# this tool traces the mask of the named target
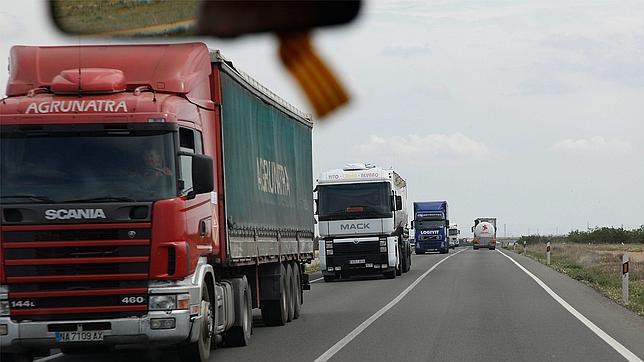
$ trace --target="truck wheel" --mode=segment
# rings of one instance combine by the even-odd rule
[[[286,274],[287,291],[286,296],[288,304],[288,313],[287,322],[291,322],[294,318],[294,308],[295,300],[294,293],[295,293],[293,280],[294,280],[293,270],[292,266],[290,262],[285,262],[285,266],[287,271]]]
[[[199,325],[195,326],[195,327],[200,329],[200,334],[198,340],[195,342],[179,346],[179,355],[181,360],[185,362],[199,361],[204,362],[209,359],[213,334],[215,329],[214,322],[214,315],[209,293],[207,288],[204,284],[202,291],[201,308],[203,315]]]
[[[396,270],[391,270],[393,271],[383,273],[384,277],[388,279],[395,279],[396,275]]]
[[[22,353],[21,354],[5,353],[1,353],[0,356],[0,361],[5,362],[32,362],[34,358],[31,355]]]
[[[293,295],[292,295],[294,302],[293,315],[293,319],[299,318],[300,314],[301,307],[302,301],[302,297],[301,282],[299,265],[296,262],[292,262],[293,278]]]
[[[242,309],[243,312],[241,316],[241,325],[232,327],[224,334],[224,343],[228,346],[233,347],[242,346],[246,346],[249,344],[252,332],[252,294],[245,276],[243,279],[244,283],[241,300],[243,304]]]
[[[495,247],[490,247],[489,250],[495,250]]]
[[[286,293],[287,289],[286,282],[286,271],[284,265],[280,263],[279,292],[279,300],[266,300],[260,301],[262,318],[263,322],[268,326],[281,326],[286,324],[288,316],[288,302]]]
[[[327,282],[333,282],[335,279],[335,277],[331,275],[324,275],[323,278],[324,281]]]

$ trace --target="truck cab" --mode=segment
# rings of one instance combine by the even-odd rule
[[[448,229],[449,225],[448,214],[448,205],[446,201],[433,201],[429,202],[414,202],[414,220],[412,225],[415,229],[415,250],[416,254],[423,254],[428,251],[438,251],[441,253],[449,253]]]
[[[341,169],[331,170],[322,174],[316,188],[320,238],[319,245],[321,270],[326,281],[358,274],[383,274],[390,279],[409,270],[411,262],[411,253],[408,244],[407,213],[405,208],[406,194],[406,181],[394,171],[361,164],[350,164]]]
[[[453,249],[461,244],[460,243],[459,239],[460,231],[455,223],[454,225],[450,225],[448,232],[449,238],[449,247]]]

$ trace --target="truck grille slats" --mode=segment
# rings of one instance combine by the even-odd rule
[[[352,242],[348,243],[334,243],[333,248],[335,256],[355,255],[368,254],[378,254],[380,251],[380,244],[378,239],[373,241],[362,241],[356,244]]]
[[[5,275],[8,283],[11,317],[16,320],[50,320],[110,318],[144,315],[148,310],[147,283],[149,269],[150,247],[150,223],[138,223],[134,225],[117,224],[107,225],[37,225],[28,230],[23,227],[3,227],[2,241]]]

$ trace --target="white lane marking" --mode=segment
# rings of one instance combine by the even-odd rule
[[[386,312],[397,304],[418,284],[433,270],[446,260],[465,250],[464,249],[448,256],[435,264],[420,276],[394,299],[371,316],[325,352],[317,358],[316,357],[315,362],[323,362],[327,361],[349,343]]]
[[[59,353],[46,357],[38,359],[35,359],[34,362],[43,362],[53,360],[55,359],[63,356],[63,353]]]
[[[629,361],[638,362],[643,362],[640,358],[601,329],[574,308],[558,295],[542,281],[512,258],[499,250],[500,253],[510,260],[528,275],[554,299],[588,328]]]
[[[310,283],[314,283],[323,279],[323,277],[321,277],[316,279],[315,279],[309,282]]]

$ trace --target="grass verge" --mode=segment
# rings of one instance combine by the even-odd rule
[[[644,245],[638,244],[634,245],[598,244],[591,245],[566,243],[553,243],[551,247],[551,267],[556,270],[592,287],[610,299],[623,305],[622,290],[621,258],[624,251],[630,254],[629,303],[626,307],[639,315],[644,317]],[[514,252],[531,258],[543,264],[546,264],[545,246],[541,244],[528,245],[526,252],[522,246],[517,246]],[[509,250],[513,250],[512,246],[507,248]]]

